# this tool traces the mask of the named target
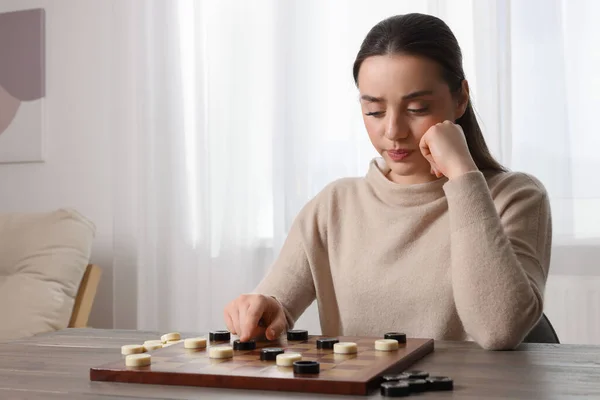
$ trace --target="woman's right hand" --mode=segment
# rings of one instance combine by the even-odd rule
[[[225,322],[229,331],[233,334],[238,335],[241,341],[246,341],[264,335],[269,340],[274,340],[280,336],[285,328],[287,323],[283,309],[279,302],[272,297],[259,294],[245,294],[240,296],[228,304],[224,311]]]

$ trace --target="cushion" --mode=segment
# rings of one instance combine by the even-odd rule
[[[53,212],[0,214],[0,340],[4,340],[26,337],[45,332],[63,329],[68,325],[79,286],[89,261],[92,243],[96,230],[95,225],[75,210],[61,209]]]

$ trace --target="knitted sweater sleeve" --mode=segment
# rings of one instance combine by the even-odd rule
[[[318,195],[304,206],[295,219],[278,256],[267,272],[265,276],[253,292],[274,297],[283,307],[287,322],[287,329],[291,329],[295,322],[316,298],[315,280],[313,276],[318,270],[318,264],[327,262],[326,232],[327,216],[327,195],[324,191]]]
[[[457,311],[467,333],[483,348],[493,350],[512,349],[519,345],[541,317],[543,310],[543,295],[549,268],[552,231],[550,206],[547,194],[541,183],[534,178],[524,174],[507,173],[491,191],[482,173],[477,171],[468,173],[445,184],[444,189],[447,197],[449,213],[452,284]]]

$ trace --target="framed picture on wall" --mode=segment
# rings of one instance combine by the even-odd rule
[[[30,9],[28,10],[0,13],[0,163],[44,162],[45,101],[46,93],[45,14],[44,9]]]

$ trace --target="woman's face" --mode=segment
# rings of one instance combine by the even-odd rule
[[[463,83],[463,93],[467,93],[459,99],[452,95],[446,82],[442,79],[438,65],[429,59],[410,55],[386,55],[370,57],[364,60],[359,71],[358,82],[363,119],[372,144],[391,169],[388,178],[394,182],[406,184],[422,183],[436,179],[431,173],[430,164],[422,155],[419,149],[420,140],[429,128],[437,123],[447,120],[454,121],[461,116],[468,98],[468,87]]]

